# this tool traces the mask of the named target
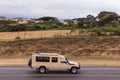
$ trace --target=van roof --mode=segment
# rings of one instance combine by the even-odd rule
[[[59,56],[64,57],[64,56],[57,53],[33,53],[33,56]]]

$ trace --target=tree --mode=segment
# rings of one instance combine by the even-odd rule
[[[47,16],[49,17],[42,17],[37,19],[37,20],[48,21],[57,21],[59,20],[55,17],[51,17]]]
[[[78,23],[78,27],[81,28],[87,28],[89,23],[88,24],[88,20],[86,18],[83,18],[79,19]]]
[[[94,21],[92,21],[87,18],[79,18],[77,22],[79,22],[77,24],[79,29],[80,28],[90,28],[94,26],[93,23],[94,25]]]
[[[117,13],[113,12],[103,11],[99,13],[96,19],[98,21],[98,25],[103,26],[107,23],[113,24],[114,22],[116,22],[114,23],[119,22],[120,17]]]
[[[95,21],[95,17],[92,15],[87,15],[87,20],[88,18],[91,22],[94,21]]]
[[[96,21],[94,16],[92,15],[87,15],[87,19],[89,23],[89,27],[91,28],[96,26]]]

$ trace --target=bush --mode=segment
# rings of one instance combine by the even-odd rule
[[[22,38],[18,36],[14,39],[19,40]]]
[[[102,36],[107,36],[111,35],[120,36],[120,27],[114,27],[111,26],[107,27],[95,28],[88,30],[92,33],[95,33],[93,34],[91,35]]]

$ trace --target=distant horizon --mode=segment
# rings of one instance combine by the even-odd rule
[[[99,12],[104,11],[116,12],[116,13],[120,14],[120,7],[119,3],[120,1],[118,0],[1,0],[0,5],[0,15],[2,16],[11,17],[9,18],[19,17],[32,18],[36,18],[46,16],[51,16],[56,17],[60,19],[69,19],[85,17],[90,14],[96,16]]]
[[[19,16],[15,17],[3,16],[0,15],[0,17],[11,18],[17,18],[30,19],[35,19],[43,17],[54,17],[56,16],[42,16],[34,18],[30,17],[24,17],[20,16],[19,18]],[[62,18],[56,17],[58,20],[72,19],[79,18],[86,18],[88,16],[86,15],[87,16],[81,17],[69,18]],[[101,11],[95,16],[93,15],[94,17],[98,17],[96,16],[101,12],[103,11]],[[109,12],[114,12],[112,11],[106,11]],[[87,15],[91,15],[92,14],[89,14]],[[119,15],[118,12],[117,14]],[[115,13],[116,13],[116,12],[115,11]]]

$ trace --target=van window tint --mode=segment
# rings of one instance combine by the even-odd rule
[[[49,62],[50,61],[50,57],[36,57],[36,62]]]
[[[56,57],[52,57],[52,62],[55,62],[53,63],[58,62],[58,58]]]

